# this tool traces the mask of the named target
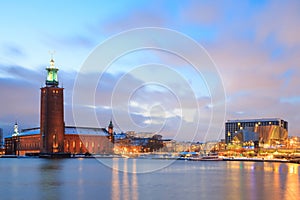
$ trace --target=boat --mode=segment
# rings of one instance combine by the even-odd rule
[[[210,154],[212,155],[207,155],[195,157],[191,157],[186,160],[193,161],[222,161],[223,159],[224,158],[220,157],[216,154]]]

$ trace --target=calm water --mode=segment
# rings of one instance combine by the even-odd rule
[[[180,161],[172,162],[164,160],[128,159],[107,159],[104,161],[105,165],[95,159],[63,159],[59,160],[37,159],[10,159],[0,159],[0,199],[113,199],[231,199],[251,199],[255,200],[260,199],[284,199],[295,200],[300,198],[300,165],[295,164],[275,163],[237,162],[214,161],[200,162],[194,162]],[[121,170],[112,170],[111,167],[117,169]]]

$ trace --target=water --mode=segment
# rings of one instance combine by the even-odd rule
[[[26,159],[8,159],[0,159],[0,199],[110,199],[205,199],[248,199],[252,200],[263,199],[290,199],[299,199],[300,191],[300,165],[283,163],[268,163],[242,162],[232,161],[228,162],[222,161],[210,161],[204,162],[180,161],[172,162],[164,160],[128,159],[104,159],[105,165],[100,162],[96,159],[65,159],[55,160],[26,158]],[[111,167],[122,170],[112,170]]]

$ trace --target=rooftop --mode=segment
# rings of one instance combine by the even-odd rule
[[[227,122],[263,122],[276,121],[280,121],[283,119],[277,118],[260,118],[256,119],[242,119],[230,120],[225,121]]]
[[[106,129],[104,128],[85,127],[67,126],[66,126],[65,129],[65,133],[66,135],[70,134],[87,135],[108,136],[108,133]],[[40,134],[40,128],[38,127],[34,127],[36,128],[25,129],[21,130],[21,132],[17,135],[20,136],[33,135]],[[10,137],[12,136],[8,136],[6,137]]]

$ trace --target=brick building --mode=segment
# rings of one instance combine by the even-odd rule
[[[59,87],[58,74],[58,68],[55,67],[53,58],[50,60],[50,66],[46,68],[47,72],[46,86],[41,88],[40,126],[39,128],[24,129],[19,134],[17,122],[15,125],[14,132],[11,136],[5,138],[5,153],[11,155],[40,154],[52,155],[53,154],[81,154],[88,153],[92,154],[113,153],[113,145],[114,141],[113,132],[113,125],[111,121],[108,127],[108,131],[104,128],[77,127],[65,126],[64,121],[64,107],[63,105],[64,101],[63,92],[64,88]]]

